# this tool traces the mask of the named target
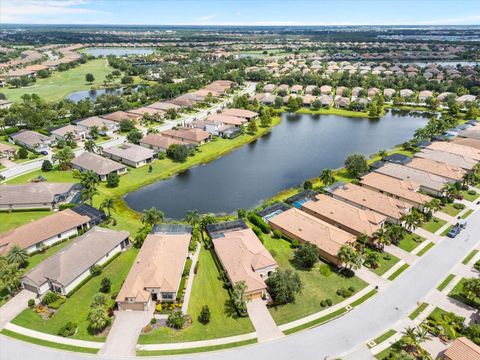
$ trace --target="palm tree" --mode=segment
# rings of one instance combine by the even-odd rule
[[[434,213],[440,210],[441,208],[441,201],[438,199],[435,198],[433,199],[424,205],[424,207],[433,213]]]
[[[369,264],[372,269],[376,269],[378,266],[378,261],[379,257],[378,252],[374,251],[371,251],[367,253],[365,260],[365,262]]]
[[[152,209],[144,210],[143,214],[141,218],[141,222],[152,227],[157,224],[163,221],[164,219],[164,213],[154,207],[150,208]]]
[[[84,149],[88,152],[96,153],[97,146],[95,142],[92,140],[90,139],[84,142]]]
[[[58,162],[61,169],[62,170],[66,170],[70,167],[71,163],[71,162],[75,157],[75,155],[70,147],[66,146],[66,147],[62,149],[56,153],[52,156],[52,161],[55,162],[53,163]]]
[[[421,219],[419,217],[417,213],[413,212],[410,213],[402,215],[403,216],[399,219],[404,223],[406,229],[410,232],[414,231],[420,224],[421,223]]]
[[[100,132],[98,126],[93,126],[90,128],[89,135],[90,137],[94,139],[97,139],[100,134]]]
[[[368,242],[369,238],[367,234],[363,233],[357,237],[357,242],[362,244],[366,244]]]
[[[10,250],[7,255],[7,260],[9,264],[15,263],[20,265],[24,264],[27,260],[28,259],[28,255],[25,249],[23,249],[19,246],[15,244]]]
[[[83,201],[89,201],[91,206],[93,206],[93,197],[96,195],[98,195],[98,192],[96,187],[85,187],[81,192],[81,196]]]
[[[465,185],[474,185],[476,184],[477,176],[472,172],[468,172],[466,173],[465,173],[462,179],[462,183]]]
[[[64,137],[65,141],[69,144],[72,144],[74,140],[74,136],[73,132],[70,131],[66,133]]]
[[[195,227],[199,222],[200,220],[200,216],[197,210],[189,210],[186,215],[186,216],[185,220],[191,225]]]
[[[211,224],[215,223],[217,221],[215,216],[211,214],[207,214],[203,216],[202,216],[200,220],[200,225],[202,237],[202,240],[204,240],[204,232],[206,231],[206,227]]]
[[[455,184],[447,183],[443,186],[442,190],[442,194],[443,192],[447,198],[452,199],[457,193],[458,192],[456,187]]]
[[[378,152],[378,156],[380,156],[381,160],[383,160],[388,156],[388,152],[385,150],[381,150]]]
[[[334,183],[335,182],[335,178],[331,169],[323,169],[321,174],[319,178],[323,183],[326,186],[328,186]]]
[[[112,210],[114,206],[114,202],[113,198],[107,198],[103,200],[100,206],[101,209],[107,209],[109,217],[111,216],[111,210]]]
[[[363,260],[360,254],[351,246],[347,245],[343,245],[340,249],[337,255],[338,259],[344,265],[341,267],[351,270],[356,270],[360,269]]]
[[[401,226],[397,224],[393,224],[389,226],[388,226],[385,233],[391,243],[398,245],[400,241],[404,238],[405,234],[405,229]]]
[[[382,229],[384,228],[380,228],[373,233],[373,238],[375,243],[383,253],[385,246],[390,244],[389,238],[387,237],[385,231]]]
[[[98,176],[95,172],[88,170],[90,171],[82,172],[80,175],[80,182],[83,187],[86,188],[94,187],[99,184],[100,180]]]

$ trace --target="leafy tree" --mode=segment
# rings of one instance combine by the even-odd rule
[[[274,107],[278,109],[282,107],[283,105],[283,101],[282,97],[278,96],[275,99],[274,103]]]
[[[135,125],[133,121],[128,119],[125,119],[120,122],[120,131],[125,132],[129,132],[135,129]]]
[[[355,178],[357,178],[362,175],[366,173],[368,170],[368,166],[366,158],[363,155],[359,154],[350,154],[345,161],[345,166],[349,175]]]
[[[18,157],[21,159],[27,159],[28,155],[28,151],[25,148],[21,147],[17,152]]]
[[[470,278],[465,280],[463,284],[463,291],[462,291],[466,298],[475,303],[477,308],[480,308],[480,301],[479,303],[480,295],[480,278]]]
[[[168,147],[168,148],[166,152],[168,157],[169,157],[173,160],[179,162],[185,162],[190,153],[190,152],[189,148],[185,145],[181,144],[173,144]]]
[[[107,309],[103,307],[96,307],[92,309],[88,315],[89,327],[90,330],[94,332],[99,332],[106,328],[110,323],[111,321]]]
[[[274,302],[279,305],[288,303],[295,302],[296,295],[302,290],[303,286],[300,278],[298,274],[289,269],[287,270],[280,270],[270,275],[266,282],[269,294],[271,295]]]
[[[245,281],[241,281],[234,284],[232,294],[232,300],[233,304],[239,313],[242,314],[246,313],[247,309],[246,307],[246,303],[244,297],[245,292],[247,288]]]
[[[167,320],[167,325],[172,328],[177,329],[177,330],[182,329],[185,323],[185,318],[183,314],[180,310],[177,310],[170,313]]]
[[[102,277],[101,283],[100,292],[105,293],[106,293],[110,292],[111,288],[111,281],[108,277],[104,277],[103,279]]]
[[[164,213],[154,207],[151,208],[147,210],[144,210],[143,214],[141,218],[141,222],[152,227],[157,224],[158,224],[163,221],[164,217]]]
[[[100,134],[100,128],[99,130],[98,126],[92,126],[89,131],[89,136],[94,139],[97,139]]]
[[[5,288],[9,294],[12,294],[20,288],[20,282],[21,272],[18,267],[18,263],[10,263],[10,265],[6,259],[0,259],[0,287]]]
[[[18,245],[16,244],[12,246],[7,255],[7,260],[9,264],[13,264],[14,263],[19,265],[20,266],[24,265],[27,261],[28,259],[28,255],[25,249],[23,249]]]
[[[89,83],[93,83],[95,80],[95,78],[93,74],[89,73],[88,72],[85,76],[85,80]]]
[[[247,131],[251,134],[255,134],[258,130],[255,120],[254,122],[253,120],[249,122],[247,126]]]
[[[70,147],[66,146],[66,147],[57,152],[57,153],[53,154],[52,159],[54,163],[58,162],[60,169],[65,171],[69,169],[71,165],[71,161],[75,158],[75,154],[74,153]]]
[[[190,225],[195,226],[200,222],[200,216],[198,212],[198,210],[189,210],[186,215],[186,217],[185,219]]]
[[[319,256],[319,250],[317,246],[313,244],[307,242],[302,244],[295,250],[294,255],[294,261],[298,264],[305,268],[309,269],[313,267],[318,260]]]
[[[102,290],[102,293],[98,293],[92,297],[94,298],[91,299],[90,306],[91,308],[106,307],[108,304],[109,299],[107,295],[106,296]],[[102,281],[102,283],[104,279],[107,279],[108,281],[108,278],[103,278]]]
[[[208,305],[204,305],[199,315],[199,322],[205,325],[209,323],[210,322],[211,314]]]
[[[178,116],[176,109],[172,108],[171,108],[167,110],[166,115],[167,115],[169,119],[173,120],[177,118]]]
[[[120,179],[119,175],[115,172],[112,172],[107,175],[107,187],[112,188],[118,187],[120,180]]]
[[[311,190],[313,188],[313,184],[310,180],[306,180],[303,184],[303,188],[306,190]]]
[[[289,109],[289,111],[294,112],[298,111],[300,109],[301,105],[298,100],[300,98],[298,98],[291,96],[290,97],[288,101],[287,105]]]
[[[132,143],[138,145],[140,141],[143,137],[143,135],[141,131],[137,129],[132,129],[127,135],[127,140]]]
[[[132,84],[134,80],[133,77],[129,76],[124,76],[123,78],[122,76],[121,83],[125,85]]]
[[[48,172],[52,170],[53,168],[53,167],[52,163],[48,160],[44,160],[42,163],[41,171],[42,170],[44,172]]]

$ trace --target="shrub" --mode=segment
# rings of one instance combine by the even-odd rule
[[[200,323],[204,324],[205,325],[209,323],[210,322],[211,314],[208,305],[205,305],[203,306],[198,319]]]
[[[473,196],[477,194],[475,190],[470,190],[467,192],[468,194]]]
[[[264,220],[254,213],[253,214],[252,212],[248,214],[248,219],[251,223],[255,225],[265,234],[269,234],[271,230],[270,227]]]
[[[293,248],[298,248],[300,244],[298,240],[297,239],[293,239],[291,243]]]
[[[309,243],[302,243],[299,247],[294,253],[294,259],[296,263],[301,265],[302,267],[310,269],[318,260],[319,255],[319,251],[318,247],[313,244]]]
[[[60,298],[60,295],[50,291],[51,292],[47,292],[42,299],[42,304],[47,306],[52,303],[56,301]]]
[[[55,309],[55,310],[59,308],[64,302],[65,304],[66,299],[63,297],[59,297],[59,299],[47,305],[51,309]]]
[[[115,172],[112,172],[107,175],[107,187],[112,188],[118,187],[120,180],[120,179],[119,175]]]
[[[333,305],[333,301],[329,298],[328,299],[327,297],[326,302],[328,306],[332,306]]]
[[[105,293],[106,293],[110,292],[111,288],[111,280],[109,278],[105,277],[104,277],[101,282],[100,292]]]
[[[90,272],[92,276],[98,276],[102,273],[102,269],[101,266],[97,265],[92,265],[90,268]]]
[[[159,303],[157,305],[156,303],[155,310],[157,312],[162,312],[162,305],[163,304]]]
[[[52,163],[48,160],[44,160],[42,163],[41,170],[44,172],[48,172],[52,170],[53,168],[53,167]]]
[[[150,319],[150,324],[153,325],[157,323],[157,319],[154,317],[152,317],[151,321]]]
[[[108,301],[108,297],[104,294],[103,293],[99,293],[92,297],[90,304],[90,307],[95,308],[102,307],[106,306]]]
[[[67,322],[58,332],[57,334],[60,336],[65,337],[69,337],[74,335],[76,331],[77,327],[77,324],[73,322]]]
[[[20,148],[17,152],[19,158],[22,159],[27,159],[28,155],[28,151],[24,148],[22,148],[24,147]]]
[[[276,239],[280,239],[282,236],[282,234],[280,230],[273,230],[273,237]]]
[[[177,310],[173,312],[168,316],[167,323],[168,326],[175,329],[182,329],[185,323],[185,318],[182,312]]]
[[[352,291],[351,291],[348,289],[347,288],[344,292],[344,293],[343,297],[345,298],[349,297],[353,295]]]
[[[478,261],[474,264],[474,268],[479,271],[480,271],[480,260]]]
[[[333,272],[331,268],[328,264],[321,264],[319,268],[320,273],[324,276],[330,276]]]
[[[263,234],[262,230],[258,227],[257,226],[253,226],[252,230],[262,243],[263,243]]]
[[[320,303],[321,307],[326,307],[327,305],[326,301],[324,300],[323,299]]]
[[[464,209],[465,207],[465,205],[460,203],[455,203],[453,206],[455,209],[460,210]]]
[[[344,297],[345,291],[345,289],[341,288],[340,288],[336,290],[336,294],[339,296],[340,296]]]
[[[29,299],[28,302],[28,306],[29,308],[33,308],[35,304],[35,300],[33,299]]]
[[[352,286],[351,286],[347,289],[351,292],[354,293],[355,292],[355,288]]]
[[[194,274],[197,274],[199,269],[199,263],[200,263],[197,259],[197,261],[194,268]]]

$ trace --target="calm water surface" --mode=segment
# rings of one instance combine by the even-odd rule
[[[150,48],[134,48],[112,47],[92,47],[94,48],[89,48],[85,50],[85,54],[86,53],[95,57],[113,55],[117,56],[140,55],[148,55],[154,53],[155,50]]]
[[[302,115],[282,114],[282,123],[272,129],[271,133],[210,163],[192,168],[168,180],[158,182],[126,195],[125,199],[129,206],[136,210],[141,211],[153,206],[165,212],[167,218],[182,219],[188,210],[196,209],[201,213],[231,213],[240,208],[251,208],[286,188],[299,185],[307,179],[319,175],[322,169],[341,167],[347,155],[356,152],[370,155],[380,150],[390,148],[411,138],[415,130],[425,125],[428,119],[421,116],[388,113],[379,120],[375,120],[328,115]]]

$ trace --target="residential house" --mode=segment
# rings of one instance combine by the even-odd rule
[[[376,212],[352,206],[344,202],[323,194],[316,195],[315,201],[307,201],[301,205],[301,210],[346,232],[358,237],[364,234],[371,239],[376,231],[381,229],[386,220],[386,216],[380,214]]]
[[[0,159],[5,158],[9,159],[14,157],[15,154],[17,150],[16,148],[7,144],[1,143],[0,144]]]
[[[100,116],[104,119],[119,123],[123,121],[124,120],[128,120],[135,121],[140,120],[143,116],[143,114],[139,114],[130,112],[121,111],[117,111],[112,113]]]
[[[447,178],[432,174],[426,171],[406,166],[391,163],[387,163],[379,168],[374,170],[375,172],[399,179],[406,180],[411,180],[420,185],[420,189],[425,192],[434,196],[442,196],[444,186],[450,182]]]
[[[468,94],[460,96],[456,99],[457,103],[463,106],[469,103],[473,103],[476,99],[476,96]]]
[[[142,107],[140,108],[132,109],[127,111],[127,113],[132,114],[136,116],[140,116],[142,117],[146,115],[151,116],[158,116],[161,118],[163,118],[166,112],[163,110],[158,109],[151,107]]]
[[[100,266],[104,264],[117,254],[126,249],[129,243],[129,231],[116,231],[99,227],[95,227],[74,240],[64,248],[49,257],[24,275],[21,280],[23,288],[34,292],[39,296],[48,291],[52,291],[65,296],[81,285],[84,280],[91,276],[90,269],[94,264]]]
[[[401,89],[400,92],[400,97],[404,99],[408,99],[414,96],[415,94],[412,90],[408,89]]]
[[[147,236],[126,279],[121,288],[116,299],[119,310],[132,310],[145,311],[149,309],[152,302],[171,302],[176,300],[178,294],[182,289],[179,288],[186,261],[188,256],[191,237],[191,233],[161,234],[147,234]]]
[[[424,103],[426,102],[428,98],[433,98],[433,92],[429,90],[422,90],[424,91],[420,91],[418,97],[419,102]]]
[[[76,125],[85,128],[89,133],[93,128],[97,128],[99,135],[109,136],[113,135],[117,131],[119,130],[119,124],[115,122],[95,116],[91,116],[93,117],[86,118],[77,122]]]
[[[107,148],[102,150],[102,155],[108,158],[126,165],[136,168],[149,164],[153,161],[154,156],[155,152],[152,150],[139,145],[134,144],[130,143],[125,143],[118,146],[112,147]]]
[[[440,162],[428,159],[415,157],[410,163],[409,162],[406,166],[427,172],[436,175],[443,177],[447,179],[452,182],[461,181],[467,171],[459,167],[454,166]]]
[[[411,204],[420,210],[423,210],[425,204],[432,200],[432,198],[419,192],[420,190],[420,185],[408,179],[404,180],[395,178],[374,172],[372,172],[362,177],[361,180],[360,185],[367,188]]]
[[[412,209],[413,205],[404,201],[400,200],[355,184],[338,182],[324,189],[335,199],[340,200],[357,207],[361,209],[367,209],[381,214],[387,217],[387,221],[392,223],[399,224],[401,223],[401,218]]]
[[[273,84],[266,84],[265,86],[264,84],[263,91],[266,93],[271,93],[275,90],[276,86]]]
[[[461,155],[466,158],[470,158],[477,161],[480,161],[480,150],[467,146],[459,144],[452,142],[434,142],[425,148],[425,149],[435,150],[452,153],[454,154]]]
[[[465,156],[443,151],[426,149],[423,149],[422,151],[415,153],[415,157],[430,159],[431,160],[441,162],[457,167],[461,168],[468,171],[473,169],[477,162],[477,161],[471,158]]]
[[[192,146],[186,142],[157,134],[150,133],[146,136],[140,141],[140,145],[153,150],[158,153],[159,152],[166,152],[168,148],[172,145],[187,145]]]
[[[350,99],[346,97],[337,96],[334,101],[334,103],[335,107],[340,108],[347,108],[350,104]]]
[[[90,220],[89,216],[82,216],[70,209],[66,209],[35,221],[30,222],[24,225],[17,227],[10,231],[0,235],[0,254],[4,255],[15,245],[19,246],[29,254],[54,244],[61,241],[77,235],[79,231],[87,228]]]
[[[81,141],[86,139],[88,134],[87,128],[76,125],[72,125],[70,124],[65,126],[64,126],[51,131],[52,136],[58,140],[67,140],[68,138],[68,134],[72,135],[72,140],[75,141]]]
[[[233,108],[227,108],[222,111],[223,116],[224,115],[238,117],[247,119],[249,121],[254,119],[258,117],[258,113],[249,110]]]
[[[54,144],[54,140],[49,136],[44,135],[34,131],[27,130],[23,130],[19,132],[11,135],[10,134],[10,139],[16,144],[24,147],[34,152],[38,153],[47,152],[50,148],[50,146]]]
[[[212,135],[206,131],[200,129],[194,128],[180,128],[176,130],[172,129],[161,132],[162,136],[170,137],[170,138],[178,140],[197,146],[201,145],[209,141]]]
[[[89,152],[85,152],[72,160],[72,167],[81,171],[92,171],[98,175],[101,181],[107,181],[107,176],[111,173],[117,173],[119,176],[127,172],[126,166],[117,162],[111,160],[94,153]]]
[[[272,230],[278,230],[291,239],[301,242],[308,242],[317,246],[320,252],[320,257],[328,261],[337,266],[341,266],[341,263],[337,256],[340,249],[343,245],[354,244],[356,240],[355,236],[313,216],[296,208],[292,208],[270,218],[269,221]]]
[[[171,109],[178,111],[181,109],[181,106],[176,105],[172,103],[166,102],[156,102],[154,103],[147,106],[147,107],[159,110],[166,112]]]
[[[276,271],[278,266],[276,262],[251,229],[248,228],[229,231],[225,231],[221,236],[212,239],[215,251],[220,262],[225,270],[230,283],[234,285],[239,282],[245,282],[246,288],[244,295],[246,300],[265,297],[267,290],[265,280],[269,277],[271,273]]]
[[[0,185],[0,210],[7,210],[48,209],[52,210],[58,208],[59,204],[68,203],[77,194],[80,189],[79,184],[69,183],[55,183],[41,182],[35,183],[34,182],[23,184],[6,184]]]
[[[291,89],[291,94],[300,94],[302,92],[303,88],[303,86],[301,85],[293,85]]]
[[[480,140],[469,138],[456,137],[451,140],[452,144],[456,144],[473,148],[479,150],[480,150]]]
[[[320,93],[323,95],[331,95],[332,93],[332,87],[328,85],[324,85],[320,87]]]
[[[229,125],[237,127],[240,127],[248,122],[247,118],[230,115],[227,115],[224,113],[220,114],[212,114],[208,115],[207,119],[208,121],[212,121],[219,122],[225,125]]]
[[[466,337],[459,337],[453,341],[450,345],[439,357],[439,359],[448,360],[480,360],[480,347]]]
[[[307,85],[305,89],[305,93],[308,94],[312,95],[317,88],[317,86],[315,85]],[[288,87],[287,88],[288,90]]]

